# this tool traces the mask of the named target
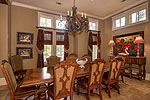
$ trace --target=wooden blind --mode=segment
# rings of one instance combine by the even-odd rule
[[[57,32],[56,35],[56,45],[64,45],[64,33],[62,32]]]
[[[0,0],[0,3],[8,5],[8,0]]]
[[[93,41],[92,45],[97,45],[97,34],[92,34]]]
[[[51,31],[44,31],[44,44],[47,44],[52,45],[53,35]]]

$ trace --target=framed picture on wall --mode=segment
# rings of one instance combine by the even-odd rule
[[[32,33],[18,32],[17,33],[17,44],[32,44],[33,42],[33,34]]]
[[[126,49],[127,48],[128,48],[129,56],[136,56],[137,55],[137,51],[139,47],[140,55],[140,56],[144,56],[144,43],[140,43],[138,48],[138,44],[135,44],[134,41],[137,36],[142,36],[143,40],[144,38],[144,31],[141,31],[139,32],[130,33],[122,35],[114,36],[113,39],[114,40],[116,45],[112,48],[114,48],[113,52],[115,56],[116,55],[119,53],[125,53]]]
[[[16,47],[16,54],[21,56],[22,58],[27,59],[33,58],[32,49],[32,47]]]

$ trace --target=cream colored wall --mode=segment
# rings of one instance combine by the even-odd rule
[[[72,53],[76,52],[74,50],[74,39],[73,35],[69,35],[69,54]]]
[[[101,49],[102,47],[102,58],[105,58],[103,59],[108,60],[108,57],[110,53],[110,49],[111,50],[109,46],[108,45],[109,40],[114,38],[112,37],[115,35],[120,35],[130,33],[141,31],[144,31],[144,38],[145,42],[144,44],[145,46],[144,51],[146,55],[145,55],[147,58],[146,69],[147,73],[150,73],[150,60],[149,62],[150,55],[149,50],[150,52],[150,21],[146,23],[133,26],[132,26],[125,28],[119,29],[121,30],[112,31],[112,20],[113,19],[109,18],[105,20],[104,23],[104,33],[102,34],[103,36],[102,41],[103,41],[102,45]]]
[[[83,55],[88,54],[88,38],[89,40],[88,33],[84,31],[80,34],[75,36],[74,45],[75,50],[74,48],[75,52],[73,52],[79,56],[77,57],[81,58]],[[99,21],[99,28],[98,28],[101,32],[100,31],[101,35],[104,31],[104,29],[103,25],[104,21],[100,20]]]
[[[11,22],[12,26],[12,40],[11,42],[12,50],[11,54],[14,55],[16,54],[16,47],[33,47],[33,59],[25,59],[23,60],[23,64],[25,69],[36,68],[37,66],[37,59],[36,42],[38,29],[37,31],[36,26],[38,26],[38,13],[37,13],[38,11],[31,9],[15,6],[12,6],[12,24]],[[33,45],[23,45],[17,44],[17,32],[20,32],[33,33]],[[69,35],[69,45],[70,45],[69,49],[69,53],[73,53],[74,51],[74,37],[71,35]]]
[[[12,35],[11,46],[12,48],[11,55],[16,55],[16,47],[33,47],[33,58],[31,59],[24,59],[23,61],[24,69],[36,68],[37,66],[37,52],[35,47],[36,47],[37,31],[36,27],[38,24],[38,15],[36,10],[29,9],[16,6],[12,6],[12,12],[11,21],[12,19],[11,27],[12,31],[11,29],[12,34],[11,37]],[[29,44],[23,45],[17,44],[17,32],[20,32],[33,33],[33,44],[31,45],[27,45]]]
[[[0,4],[0,63],[1,65],[1,61],[4,59],[6,59],[7,61],[8,57],[8,6],[6,5]],[[3,75],[0,67],[0,78],[4,76]]]

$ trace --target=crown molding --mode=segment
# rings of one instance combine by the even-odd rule
[[[12,5],[18,6],[31,9],[37,10],[43,12],[41,11],[45,12],[54,13],[54,14],[63,15],[65,16],[66,14],[54,11],[53,10],[45,9],[38,7],[30,5],[17,2],[13,1],[15,2],[12,2]]]
[[[87,17],[88,16],[92,18],[103,20],[107,19],[108,18],[118,14],[125,11],[126,10],[131,8],[140,4],[149,1],[147,0],[141,0],[135,3],[120,10],[116,12],[106,16],[107,17],[101,17],[90,14],[87,13]],[[53,13],[54,14],[66,16],[66,14],[64,13],[57,12],[52,10],[46,9],[45,9],[38,7],[34,6],[21,3],[13,1],[12,4],[13,5],[27,8],[36,10],[46,12]],[[79,11],[78,14],[82,14],[83,13]]]
[[[118,11],[107,16],[102,19],[106,19],[113,16],[125,11],[133,7],[148,1],[149,0],[141,0],[133,4],[122,9]]]
[[[12,5],[23,7],[36,10],[43,12],[41,11],[46,12],[53,13],[54,14],[66,16],[67,14],[66,13],[62,13],[51,10],[47,9],[45,9],[38,7],[30,5],[17,2],[13,1],[15,2],[12,2]],[[87,16],[93,18],[97,19],[104,20],[104,19],[98,16],[97,16],[90,14],[87,13]],[[83,13],[79,11],[78,14],[82,14]]]

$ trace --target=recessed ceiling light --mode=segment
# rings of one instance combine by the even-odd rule
[[[91,0],[89,1],[93,1],[95,0]]]
[[[57,5],[62,5],[62,3],[60,2],[56,2]]]

